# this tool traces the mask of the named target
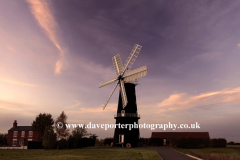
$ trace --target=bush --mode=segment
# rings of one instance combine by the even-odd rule
[[[234,145],[234,142],[232,141],[227,143],[229,145]]]
[[[205,138],[180,138],[178,139],[174,139],[172,143],[174,147],[174,145],[175,145],[180,148],[200,148],[209,147],[209,141],[210,143],[209,139]]]
[[[151,144],[150,142],[151,146],[162,146],[163,144],[163,139],[159,138],[151,138]]]
[[[149,146],[152,141],[151,138],[140,138],[138,144],[138,146]]]
[[[77,139],[71,135],[70,137],[69,135],[68,142],[68,148],[74,149],[72,148],[77,148],[78,140],[79,139]]]
[[[43,145],[45,149],[51,149],[56,148],[56,144],[57,146],[56,141],[57,137],[56,133],[53,133],[55,132],[51,129],[52,130],[46,130],[44,134],[43,141]]]
[[[0,146],[7,146],[7,138],[8,134],[1,134],[0,132]]]
[[[108,145],[109,146],[110,146],[114,139],[112,138],[105,138],[104,141],[104,146]]]
[[[104,139],[99,139],[97,138],[95,142],[95,145],[98,146],[104,146]]]
[[[68,139],[68,148],[80,148],[84,147],[95,146],[95,143],[96,139],[94,138],[84,138],[78,139],[74,137],[70,136]]]
[[[222,138],[217,138],[219,139],[211,139],[211,147],[215,148],[216,147],[226,147],[227,142],[226,139]]]
[[[43,141],[28,141],[28,149],[43,149],[42,142]]]
[[[58,140],[58,149],[67,149],[68,147],[68,141],[66,139],[62,138],[59,142]]]
[[[82,139],[78,140],[77,148],[87,147],[91,146],[95,146],[95,140],[90,138],[80,138]]]

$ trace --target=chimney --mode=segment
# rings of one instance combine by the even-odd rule
[[[13,127],[17,127],[17,120],[14,120]]]

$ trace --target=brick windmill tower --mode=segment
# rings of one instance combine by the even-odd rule
[[[114,145],[122,145],[128,147],[135,147],[138,142],[140,133],[139,132],[139,128],[133,128],[132,127],[130,131],[129,125],[125,128],[126,124],[138,124],[138,120],[141,118],[137,111],[136,95],[135,88],[137,80],[147,74],[147,67],[145,66],[132,70],[130,70],[136,59],[142,47],[142,46],[136,44],[130,54],[126,61],[124,68],[119,55],[117,55],[112,58],[117,77],[107,81],[102,82],[99,87],[100,88],[109,84],[113,83],[117,81],[117,83],[105,104],[104,103],[103,110],[106,106],[115,90],[118,85],[120,86],[119,100],[118,105],[117,113],[114,117],[116,120],[116,125],[121,123],[121,127],[118,125],[115,130],[114,137]]]

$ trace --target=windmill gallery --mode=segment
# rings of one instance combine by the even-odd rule
[[[137,111],[136,95],[135,88],[138,79],[144,76],[146,76],[147,72],[147,67],[145,66],[132,70],[131,69],[142,47],[142,46],[136,44],[130,54],[126,61],[124,67],[119,54],[112,58],[117,77],[107,81],[102,82],[99,87],[100,88],[115,82],[117,82],[113,90],[105,104],[104,104],[103,108],[104,110],[116,88],[119,84],[120,88],[119,99],[117,113],[114,117],[116,120],[116,124],[138,124],[138,120],[141,118]],[[138,128],[129,129],[129,126],[124,128],[116,127],[115,129],[113,145],[122,145],[128,147],[134,147],[137,145],[140,135]]]

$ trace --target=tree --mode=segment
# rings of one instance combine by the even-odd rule
[[[69,136],[69,129],[67,129],[66,124],[67,124],[66,119],[67,121],[67,117],[65,113],[64,112],[63,110],[62,112],[58,118],[56,119],[55,124],[55,130],[57,134],[58,139],[65,138],[68,136]]]
[[[79,141],[74,138],[73,137],[71,134],[68,138],[68,148],[71,148],[72,149],[77,147],[78,142]]]
[[[66,139],[62,138],[59,142],[58,140],[58,149],[67,149],[68,147],[68,141]]]
[[[47,149],[52,149],[56,147],[57,136],[56,133],[54,133],[53,129],[49,129],[51,130],[46,130],[44,134],[43,143],[44,148]]]
[[[43,136],[46,129],[53,129],[52,125],[54,124],[54,121],[51,114],[41,113],[37,116],[36,117],[35,122],[34,120],[32,124],[32,128],[34,131],[38,131],[40,134],[40,136]]]
[[[84,136],[88,136],[89,134],[87,132],[87,128],[86,130],[85,125],[82,127],[77,126],[77,127],[73,129],[72,133],[72,137],[77,139],[78,140],[84,137]]]
[[[77,127],[73,129],[72,133],[68,138],[68,147],[71,148],[77,148],[78,144],[83,137],[89,135],[87,132],[86,127],[85,129],[85,124],[84,126],[80,128],[78,125]]]
[[[8,134],[1,134],[0,132],[0,146],[7,146],[7,138]]]

